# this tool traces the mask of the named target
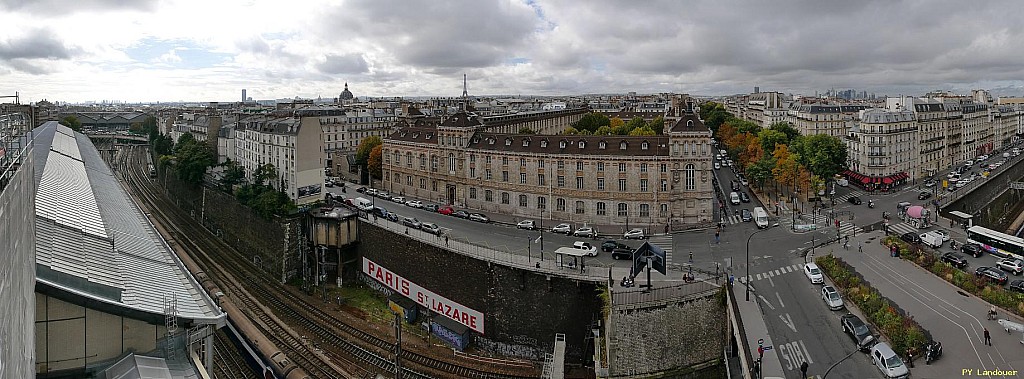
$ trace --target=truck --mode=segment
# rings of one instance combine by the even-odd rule
[[[598,247],[592,246],[589,242],[579,241],[575,241],[571,247],[561,247],[555,250],[555,254],[565,254],[575,256],[583,255],[590,256],[597,256]]]
[[[927,232],[919,235],[922,242],[934,248],[938,248],[942,246],[943,242],[943,237],[936,233],[931,232]]]
[[[362,197],[358,197],[353,200],[352,204],[361,210],[365,211],[369,211],[373,209],[373,203],[369,200]]]
[[[769,228],[769,218],[767,213],[764,208],[760,207],[755,207],[753,211],[754,220],[758,228],[760,229]]]

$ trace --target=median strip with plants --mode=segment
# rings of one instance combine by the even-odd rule
[[[986,278],[977,276],[972,273],[960,270],[941,260],[934,254],[916,245],[910,245],[895,236],[886,236],[882,242],[887,246],[897,245],[900,253],[900,257],[912,262],[960,288],[996,306],[1024,317],[1024,294],[1008,291],[1004,287],[991,284]]]
[[[871,323],[890,341],[894,351],[901,352],[907,351],[908,347],[918,347],[930,340],[930,334],[917,323],[911,316],[907,316],[893,301],[883,296],[851,266],[843,260],[830,254],[816,258],[815,262],[839,289],[847,300],[853,302],[864,314]]]

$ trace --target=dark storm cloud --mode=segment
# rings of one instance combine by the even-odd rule
[[[327,55],[324,61],[317,64],[317,69],[324,74],[358,74],[368,72],[368,64],[361,54],[352,53],[354,54],[334,55]]]
[[[4,40],[0,40],[0,60],[25,59],[69,59],[75,52],[63,44],[52,32],[41,29],[37,29],[31,31],[26,35]]]
[[[47,66],[46,62],[35,63],[31,61],[23,59],[14,59],[0,63],[6,65],[12,69],[18,71],[32,75],[42,75],[55,72],[57,71]]]
[[[0,0],[0,9],[7,11],[28,13],[44,15],[58,15],[74,13],[84,11],[136,10],[141,11],[150,11],[156,8],[158,0],[40,0]]]
[[[485,67],[499,64],[530,44],[538,20],[533,9],[524,4],[510,1],[489,2],[469,1],[439,2],[410,2],[391,0],[357,0],[331,11],[325,12],[322,24],[326,28],[320,32],[327,38],[357,38],[371,39],[403,64],[430,71],[447,72],[464,68]]]

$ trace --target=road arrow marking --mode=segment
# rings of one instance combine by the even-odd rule
[[[781,307],[785,307],[785,306],[781,298],[781,297],[777,291],[776,294],[776,295]]]
[[[762,295],[758,295],[758,296],[762,301],[762,302],[766,304],[770,309],[775,310],[775,307]]]
[[[793,324],[791,316],[787,313],[784,315],[779,315],[780,319],[792,330],[797,333],[797,330]]]

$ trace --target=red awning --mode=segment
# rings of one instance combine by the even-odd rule
[[[875,177],[877,178],[873,178],[874,183],[877,184],[881,183],[881,178],[879,178]]]
[[[889,184],[893,183],[893,179],[890,177],[886,177],[882,179],[882,182],[885,184]]]
[[[867,177],[864,177],[860,179],[863,184],[867,184],[871,182],[871,178]]]

